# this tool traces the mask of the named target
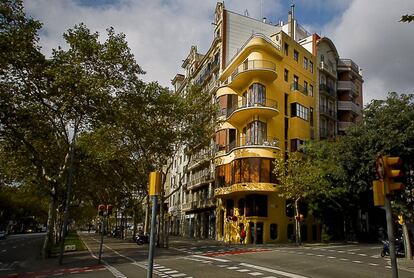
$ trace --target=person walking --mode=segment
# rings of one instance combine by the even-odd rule
[[[245,227],[242,227],[240,233],[240,244],[244,244],[244,241],[246,237],[246,232],[244,228]]]

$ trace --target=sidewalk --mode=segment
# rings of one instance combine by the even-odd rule
[[[63,259],[62,265],[59,265],[59,257],[57,256],[46,259],[38,258],[33,261],[31,265],[23,266],[22,270],[20,268],[18,273],[14,271],[2,277],[43,277],[56,276],[65,274],[70,273],[72,274],[77,273],[83,273],[101,271],[106,269],[103,264],[98,264],[98,261],[92,257],[88,251],[74,251],[76,252],[65,253]]]
[[[412,272],[414,273],[414,260],[407,260],[404,258],[397,258],[397,263],[398,269],[402,269],[407,271]]]

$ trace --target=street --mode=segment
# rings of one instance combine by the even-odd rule
[[[229,245],[211,240],[192,240],[179,237],[170,237],[169,249],[156,248],[155,255],[153,277],[174,278],[178,277],[182,278],[227,277],[232,278],[251,277],[274,278],[299,278],[316,277],[320,278],[373,277],[391,277],[389,257],[381,258],[379,254],[381,249],[381,244],[367,244],[329,245],[317,244],[298,247],[289,244],[281,245]],[[56,257],[45,261],[37,260],[44,234],[14,235],[5,240],[0,241],[0,277],[54,277],[58,276],[118,278],[131,277],[146,277],[148,253],[148,245],[137,245],[129,241],[105,237],[101,265],[97,263],[100,238],[98,234],[81,233],[79,233],[89,250],[78,253],[66,253],[64,259],[64,265],[54,268],[51,262],[56,265]],[[414,269],[400,268],[399,273],[401,278],[414,277]]]
[[[153,272],[155,277],[221,277],[288,277],[294,278],[317,277],[391,277],[389,258],[381,258],[379,254],[382,246],[378,244],[360,245],[318,245],[305,247],[258,245],[221,245],[213,241],[207,243],[183,240],[179,238],[172,238],[169,250],[163,249],[157,249]],[[141,246],[114,239],[105,238],[103,259],[107,269],[116,277],[146,277],[147,245]],[[83,234],[82,237],[96,256],[99,246],[98,236]],[[400,277],[414,277],[414,273],[400,269]]]
[[[7,273],[18,272],[24,271],[25,269],[30,268],[34,261],[40,256],[40,252],[44,237],[46,233],[33,233],[29,234],[21,234],[8,236],[5,240],[0,240],[0,276]]]

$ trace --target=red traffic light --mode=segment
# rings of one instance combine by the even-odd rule
[[[102,216],[106,210],[106,206],[102,204],[101,203],[98,207],[98,214]]]
[[[113,206],[112,205],[108,205],[106,206],[107,214],[107,215],[111,215],[112,214]]]

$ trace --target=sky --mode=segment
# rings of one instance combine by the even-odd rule
[[[93,31],[98,31],[104,41],[107,28],[114,27],[116,32],[124,33],[138,64],[148,73],[142,78],[146,81],[158,81],[161,85],[171,87],[171,81],[176,73],[183,73],[182,61],[188,55],[191,45],[196,45],[200,53],[204,53],[209,47],[213,38],[213,25],[214,11],[217,1],[210,0],[25,0],[26,13],[42,22],[43,26],[40,32],[40,44],[45,55],[50,56],[52,49],[65,45],[62,35],[65,31],[82,22]],[[275,24],[280,20],[287,21],[287,15],[291,4],[295,4],[295,16],[299,23],[309,31],[330,38],[336,46],[341,58],[350,58],[362,68],[364,83],[363,87],[364,103],[368,103],[373,99],[384,99],[389,91],[395,91],[401,93],[414,93],[414,23],[404,23],[398,22],[402,14],[414,14],[414,0],[258,0],[229,0],[224,2],[226,9],[242,14],[248,13],[250,17],[258,19],[265,17]]]

